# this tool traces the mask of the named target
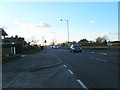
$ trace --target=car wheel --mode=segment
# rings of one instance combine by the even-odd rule
[[[79,51],[82,53],[82,50]]]

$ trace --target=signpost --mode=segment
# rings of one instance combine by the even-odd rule
[[[44,43],[45,41],[45,47],[47,42],[45,39]]]

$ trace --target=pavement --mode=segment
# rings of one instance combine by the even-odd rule
[[[82,88],[80,84],[76,81],[77,78],[73,75],[72,74],[64,65],[61,59],[59,58],[55,55],[49,50],[44,49],[44,50],[34,54],[28,55],[22,55],[22,58],[20,58],[17,60],[16,61],[5,64],[2,65],[2,88]]]

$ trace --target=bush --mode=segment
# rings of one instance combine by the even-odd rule
[[[41,50],[41,48],[34,46],[27,46],[29,47],[24,47],[23,49],[23,53],[26,54],[30,54],[35,53]]]

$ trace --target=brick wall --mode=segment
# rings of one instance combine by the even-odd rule
[[[2,54],[11,54],[11,48],[2,48]]]

